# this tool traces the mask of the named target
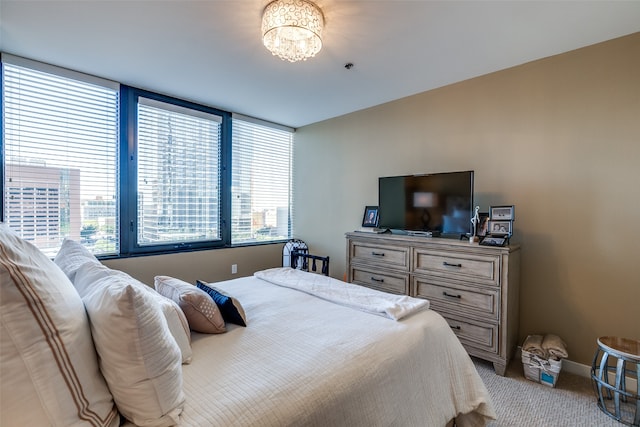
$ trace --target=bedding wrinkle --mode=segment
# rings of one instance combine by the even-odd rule
[[[187,398],[179,426],[243,427],[332,426],[366,427],[399,426],[443,426],[459,412],[479,411],[479,420],[485,421],[495,416],[491,404],[484,406],[477,402],[489,402],[488,394],[466,352],[457,350],[442,359],[442,348],[460,345],[442,317],[431,310],[422,310],[397,322],[337,304],[253,277],[246,277],[214,284],[220,290],[234,295],[242,303],[248,319],[246,328],[231,326],[225,334],[207,335],[194,332],[192,336],[193,359],[191,365],[183,365],[184,389]],[[467,402],[450,403],[464,395],[471,399]],[[451,376],[450,370],[461,371]]]
[[[253,275],[258,278],[280,286],[298,290],[332,302],[363,311],[397,320],[429,307],[429,300],[415,298],[404,295],[395,295],[375,290],[362,286],[347,283],[325,276],[311,273],[288,267],[274,268],[257,272]]]

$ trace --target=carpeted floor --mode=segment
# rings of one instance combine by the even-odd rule
[[[480,375],[489,391],[497,413],[497,420],[490,423],[488,427],[567,427],[571,426],[582,427],[620,427],[625,426],[611,418],[598,409],[590,379],[561,371],[555,388],[533,382],[524,377],[521,361],[517,360],[511,361],[506,373],[505,378],[495,375],[492,364],[478,359],[473,358],[474,363]]]

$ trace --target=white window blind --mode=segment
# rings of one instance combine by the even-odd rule
[[[261,122],[234,114],[232,123],[233,133],[232,137],[231,244],[244,244],[288,239],[291,234],[291,174],[293,130],[284,127]]]
[[[22,59],[3,55],[3,74],[4,206],[4,221],[21,236],[51,256],[55,256],[65,236],[80,241],[95,254],[117,254],[119,250],[119,213],[118,204],[119,86],[115,83]]]
[[[221,116],[178,106],[168,103],[140,97],[138,105],[138,222],[137,245],[144,246],[208,241],[221,239],[220,218],[220,174]]]

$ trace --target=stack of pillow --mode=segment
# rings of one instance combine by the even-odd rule
[[[53,262],[29,242],[20,239],[4,224],[0,224],[0,355],[1,401],[0,426],[50,425],[86,425],[116,427],[120,424],[120,415],[138,426],[169,426],[177,424],[184,405],[181,364],[191,362],[190,329],[206,333],[220,333],[226,331],[224,313],[230,311],[246,325],[246,318],[238,301],[212,288],[210,293],[188,283],[165,276],[155,277],[156,291],[122,272],[105,267],[85,247],[67,238]],[[225,311],[215,303],[213,294],[218,296]]]

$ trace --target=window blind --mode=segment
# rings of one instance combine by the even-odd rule
[[[222,117],[213,114],[139,96],[138,103],[138,222],[137,245],[142,246],[173,244],[184,244],[221,239],[220,217],[220,175],[221,129]]]
[[[231,244],[240,244],[285,240],[291,236],[291,195],[292,191],[291,174],[293,130],[282,126],[267,123],[234,114],[232,124],[232,169]]]
[[[119,215],[118,202],[119,86],[112,82],[54,67],[18,58],[2,55],[3,73],[4,221],[22,237],[32,242],[47,254],[55,256],[65,236],[80,241],[95,254],[117,254],[119,250]]]

